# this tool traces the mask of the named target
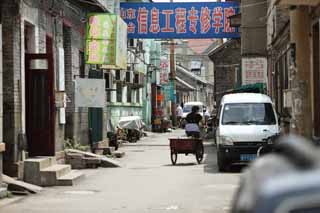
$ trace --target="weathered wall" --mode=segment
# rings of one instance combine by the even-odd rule
[[[241,56],[250,56],[252,55],[257,56],[266,56],[266,49],[267,39],[266,28],[267,5],[267,1],[263,0],[242,0],[240,5],[245,5],[241,9]]]
[[[236,80],[236,67],[240,67],[241,61],[241,57],[240,40],[232,40],[224,44],[225,47],[220,49],[215,52],[210,54],[210,58],[214,61],[214,72],[215,92],[214,90],[215,96],[215,102],[219,105],[222,97],[227,90],[235,89],[237,83]]]
[[[0,2],[0,145],[2,144],[3,140],[3,100],[2,102],[3,98],[2,86],[3,88],[2,81],[3,70],[2,61],[2,27],[1,14],[1,10],[2,6]],[[3,163],[3,154],[1,150],[0,151],[0,188],[1,186],[2,181]]]
[[[64,10],[65,14],[63,30],[63,42],[65,58],[65,75],[66,93],[69,101],[68,102],[66,112],[66,120],[65,137],[74,139],[82,144],[88,144],[88,108],[81,108],[75,107],[74,103],[74,80],[80,77],[80,70],[81,66],[80,59],[81,55],[84,54],[85,34],[85,23],[81,21],[81,17],[85,17],[85,12],[78,7],[78,11],[71,10],[67,6]],[[85,69],[84,77],[88,77],[88,69]]]
[[[8,162],[13,162],[14,152],[14,146],[17,142],[17,136],[21,128],[21,101],[20,97],[21,95],[20,90],[21,74],[20,63],[21,59],[20,44],[20,20],[16,18],[19,14],[18,7],[19,9],[19,1],[4,0],[2,3],[2,12],[3,36],[3,107],[3,128],[7,130],[4,131],[3,138],[6,144],[7,149],[4,156],[4,160]]]

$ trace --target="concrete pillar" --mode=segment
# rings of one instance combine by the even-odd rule
[[[292,110],[293,108],[292,117],[292,123],[291,128],[292,132],[301,135],[308,137],[312,137],[312,120],[311,93],[311,81],[310,83],[311,75],[311,39],[310,35],[311,25],[311,18],[308,12],[308,7],[304,6],[300,6],[295,8],[290,11],[290,19],[291,39],[291,43],[294,43],[296,46],[296,66],[291,72],[293,77],[291,82],[293,95]]]

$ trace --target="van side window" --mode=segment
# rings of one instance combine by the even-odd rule
[[[218,111],[218,113],[217,118],[220,119],[222,109],[222,105],[220,105]]]

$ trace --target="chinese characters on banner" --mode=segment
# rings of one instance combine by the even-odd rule
[[[120,13],[122,18],[128,25],[128,38],[238,38],[239,34],[238,29],[231,27],[229,17],[235,15],[239,12],[239,4],[235,2],[201,2],[196,4],[194,3],[121,3]]]
[[[267,79],[267,59],[265,58],[243,58],[242,61],[242,84],[245,85],[259,83],[266,83]]]
[[[160,60],[160,83],[161,85],[168,84],[169,82],[169,61],[167,57],[166,56],[162,56]]]

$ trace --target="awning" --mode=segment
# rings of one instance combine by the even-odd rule
[[[234,91],[237,92],[252,92],[261,93],[265,93],[266,89],[266,84],[264,83],[255,83],[257,84],[252,84],[241,86],[235,89]]]
[[[253,84],[241,86],[235,89],[232,89],[217,93],[216,94],[216,95],[220,95],[234,93],[259,93],[266,94],[266,84],[264,83],[255,83],[257,84]]]
[[[188,90],[196,90],[196,88],[195,88],[189,84],[178,77],[176,77],[174,78],[178,81],[176,82],[179,83]]]
[[[190,71],[184,67],[180,65],[177,65],[176,67],[176,71],[186,75],[203,84],[207,84],[208,82],[202,79],[200,79],[202,78],[194,74]]]

